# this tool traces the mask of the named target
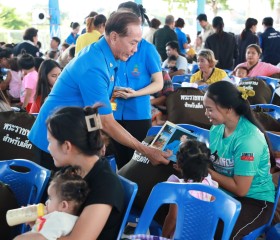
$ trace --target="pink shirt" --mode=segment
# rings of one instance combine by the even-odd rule
[[[190,194],[195,197],[202,200],[206,201],[210,201],[212,196],[211,194],[208,194],[204,192],[196,191],[190,191]],[[209,185],[218,188],[218,183],[212,179],[210,174],[208,174],[208,176],[203,179],[202,184]],[[184,180],[179,178],[175,175],[171,175],[168,179],[167,181],[171,182],[175,182],[186,183]],[[188,183],[192,183],[193,181],[190,180],[186,182]]]
[[[20,101],[23,102],[24,102],[26,91],[26,89],[31,89],[32,91],[31,97],[30,98],[29,103],[33,103],[34,102],[34,98],[36,90],[37,83],[38,79],[38,75],[37,71],[33,70],[35,71],[30,72],[26,75],[23,78],[20,95]]]
[[[10,69],[11,76],[11,80],[9,84],[9,94],[14,98],[18,98],[20,97],[21,85],[21,73],[20,71],[18,72],[11,70]]]
[[[247,76],[248,77],[264,76],[268,76],[268,77],[274,74],[279,73],[280,73],[280,68],[277,67],[271,64],[263,62],[258,62],[256,66],[252,68]],[[249,69],[247,62],[245,62],[236,66],[235,70],[240,66],[245,67]]]

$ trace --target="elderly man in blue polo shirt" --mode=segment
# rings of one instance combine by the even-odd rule
[[[169,162],[166,158],[171,154],[164,152],[145,146],[138,141],[116,122],[113,116],[110,101],[115,83],[116,72],[119,64],[119,60],[125,61],[137,51],[137,46],[142,36],[141,24],[139,18],[134,14],[130,12],[115,12],[108,20],[105,29],[105,37],[101,39],[97,42],[83,49],[65,68],[58,79],[45,103],[44,103],[36,120],[28,136],[31,142],[39,148],[40,160],[40,164],[50,169],[54,169],[50,154],[46,154],[48,146],[47,137],[47,129],[45,121],[55,108],[67,106],[80,106],[78,107],[90,106],[101,101],[103,105],[99,110],[104,131],[110,135],[113,139],[147,156],[153,164],[167,163]]]

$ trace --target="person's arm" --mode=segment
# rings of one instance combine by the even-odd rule
[[[182,69],[178,69],[178,70],[174,72],[170,72],[169,74],[171,78],[176,75],[184,75],[185,74],[185,70]]]
[[[149,147],[142,144],[128,132],[114,119],[113,114],[107,114],[105,115],[100,115],[102,123],[103,129],[106,133],[112,137],[113,139],[121,144],[133,149],[134,149],[146,156],[150,160],[153,165],[162,164],[168,164],[169,160],[166,159],[170,156],[171,156],[170,152],[163,152],[155,148]]]
[[[0,89],[2,90],[6,90],[8,87],[12,77],[10,70],[9,72],[8,70],[7,75],[7,76],[5,80],[0,83]]]
[[[130,98],[135,97],[152,94],[157,92],[161,90],[163,87],[163,81],[162,72],[157,72],[153,74],[152,75],[152,83],[147,86],[143,88],[136,91],[130,88],[127,88],[126,91],[115,91],[114,96],[126,99]]]
[[[265,76],[270,76],[277,73],[280,73],[280,68],[274,65],[268,63],[264,63],[265,65],[264,71],[266,71]]]
[[[169,209],[169,211],[166,217],[163,225],[162,234],[163,237],[170,238],[172,237],[175,231],[176,226],[177,212],[177,206],[174,204],[170,204]]]
[[[32,95],[32,89],[27,88],[25,89],[26,93],[25,91],[25,97],[22,105],[23,109],[24,107],[25,109],[28,104]]]
[[[165,105],[166,101],[166,96],[164,95],[162,96],[161,96],[157,98],[151,99],[150,101],[152,105],[160,106]]]
[[[238,176],[234,175],[234,177],[228,177],[218,173],[213,170],[209,169],[208,169],[213,179],[219,183],[219,186],[230,192],[231,192],[237,196],[242,197],[246,196],[250,188],[253,178],[253,176]]]
[[[187,42],[183,44],[183,48],[186,49],[189,47],[188,43]]]
[[[84,208],[84,209],[78,219],[72,231],[69,235],[64,237],[60,237],[59,240],[75,240],[79,239],[88,240],[93,240],[97,239],[105,225],[107,221],[112,210],[112,206],[111,205],[103,204],[93,204]]]
[[[22,234],[18,236],[15,238],[13,239],[16,240],[46,240],[48,239],[43,236],[41,235],[43,234],[32,232],[28,232],[23,234]]]

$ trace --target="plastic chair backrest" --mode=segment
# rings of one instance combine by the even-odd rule
[[[228,69],[222,69],[228,74],[226,75],[231,75],[233,71]]]
[[[268,111],[264,112],[270,115],[275,119],[277,120],[280,119],[280,106],[279,106],[272,104],[258,104],[254,105],[251,105],[252,110],[253,109],[257,107],[255,106],[259,106],[264,109]]]
[[[47,185],[50,175],[50,171],[42,167],[35,163],[28,160],[20,159],[10,160],[0,161],[0,181],[1,181],[9,185],[15,195],[19,205],[24,206],[31,204],[39,203],[41,199],[43,192]]]
[[[120,240],[123,233],[128,220],[129,214],[133,203],[137,193],[138,189],[138,188],[137,184],[119,175],[119,178],[122,184],[125,191],[125,208],[126,208],[122,223],[120,229],[117,239]]]
[[[9,185],[15,196],[18,202],[19,206],[26,206],[30,204],[36,204],[40,202],[44,191],[48,183],[50,176],[50,171],[31,161],[23,159],[14,159],[12,160],[8,160],[0,161],[0,181],[1,181]],[[24,232],[26,228],[24,224],[21,232]]]
[[[207,146],[209,146],[209,130],[202,128],[189,124],[177,124],[177,125],[190,131],[198,136],[198,139],[196,140],[206,143]],[[154,126],[150,128],[147,133],[147,136],[152,136],[157,134],[161,128],[163,126]]]
[[[117,171],[117,167],[116,160],[114,155],[110,155],[105,157],[108,162],[110,166],[114,173],[115,172],[116,174]]]
[[[241,209],[241,204],[236,200],[219,189],[199,183],[189,183],[185,184],[179,183],[163,182],[157,184],[152,190],[143,210],[134,234],[145,234],[158,208],[163,204],[176,204],[178,208],[177,214],[176,229],[174,235],[174,239],[203,240],[213,239],[219,218],[222,219],[224,223],[224,228],[222,238],[222,240],[229,239],[233,228]],[[204,201],[192,196],[189,191],[193,191],[191,190],[206,192],[216,197],[212,202]]]
[[[270,218],[268,222],[262,226],[256,229],[250,233],[246,236],[241,239],[244,240],[254,240],[262,234],[268,231],[271,225],[278,203],[280,195],[280,177],[279,175],[278,181],[278,185],[276,189],[275,200],[273,210]]]
[[[181,87],[181,83],[172,83],[174,91]]]
[[[272,147],[273,150],[276,151],[280,151],[280,135],[278,135],[268,131],[266,131],[266,133],[271,143]]]
[[[199,71],[199,69],[198,64],[192,64],[192,67],[191,74],[197,73],[195,72]]]
[[[172,77],[172,83],[179,83],[186,82],[190,82],[190,79],[192,75],[190,74],[186,74],[182,75],[176,75]]]

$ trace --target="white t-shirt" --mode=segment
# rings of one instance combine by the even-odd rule
[[[188,72],[188,63],[186,58],[180,55],[179,55],[176,62],[176,68],[179,70],[183,70],[186,72],[183,74],[187,74]],[[168,59],[166,59],[162,64],[162,68],[167,68],[168,62],[167,64]]]
[[[68,213],[55,211],[51,213],[37,219],[35,224],[32,228],[31,232],[36,232],[42,234],[46,239],[51,240],[55,240],[60,237],[68,235],[72,230],[78,218],[77,216],[69,214]]]

